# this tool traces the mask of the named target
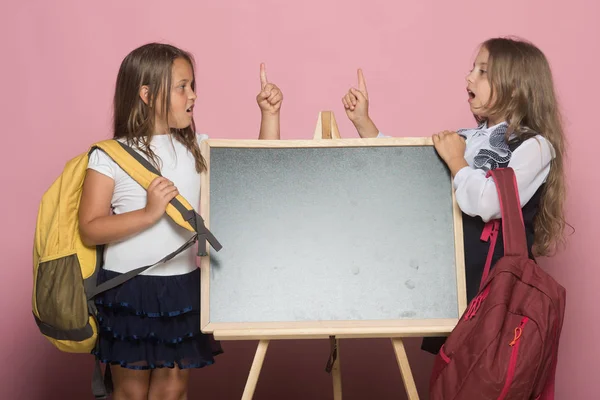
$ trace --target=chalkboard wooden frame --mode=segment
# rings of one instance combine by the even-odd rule
[[[457,288],[457,302],[458,318],[444,319],[435,319],[347,321],[258,322],[241,323],[230,323],[210,322],[210,281],[211,273],[210,256],[201,257],[200,264],[202,281],[201,286],[201,330],[206,333],[213,333],[217,339],[230,340],[273,339],[316,339],[334,336],[338,338],[387,338],[417,336],[436,336],[449,334],[455,326],[467,306],[466,297],[462,221],[461,212],[456,202],[454,190],[452,190],[456,276]],[[400,138],[348,139],[280,140],[243,140],[209,139],[201,143],[201,151],[206,160],[208,170],[201,174],[201,196],[200,213],[210,229],[210,148],[295,148],[338,147],[391,146],[434,146],[430,137],[407,137]]]

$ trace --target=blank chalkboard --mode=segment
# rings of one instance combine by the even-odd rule
[[[247,141],[207,140],[201,149],[210,166],[202,176],[201,214],[224,248],[202,259],[202,328],[204,332],[255,338],[344,336],[351,337],[407,335],[429,335],[450,332],[465,306],[461,215],[454,200],[450,173],[427,138],[396,139],[355,139],[290,141]]]

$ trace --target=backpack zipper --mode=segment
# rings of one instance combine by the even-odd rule
[[[501,393],[497,400],[502,400],[506,398],[507,395],[513,380],[516,369],[518,354],[524,327],[530,318],[524,316],[519,325],[515,330],[513,340],[508,344],[512,349],[505,384]]]

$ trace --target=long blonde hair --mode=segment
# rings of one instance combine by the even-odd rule
[[[543,52],[531,43],[521,40],[509,38],[492,38],[480,45],[489,52],[488,67],[488,77],[491,88],[490,99],[494,99],[490,107],[488,115],[504,115],[509,126],[506,135],[506,142],[512,134],[519,140],[525,140],[539,134],[549,141],[555,150],[556,156],[552,161],[550,171],[543,189],[539,211],[534,221],[535,236],[533,249],[535,254],[543,256],[554,254],[558,245],[564,244],[565,221],[563,208],[566,192],[564,172],[565,142],[560,112],[558,107],[551,70],[548,62]],[[475,117],[480,122],[484,122],[481,118]]]
[[[156,103],[158,99],[162,99],[161,109],[167,122],[170,99],[173,61],[180,58],[188,62],[194,72],[194,61],[192,55],[171,45],[158,43],[149,43],[138,48],[129,53],[122,62],[118,73],[114,98],[113,134],[114,138],[125,138],[128,143],[134,145],[141,151],[160,169],[158,156],[153,152],[150,146],[151,139],[155,133],[155,117]],[[170,132],[176,140],[183,144],[194,155],[196,171],[201,172],[207,168],[197,141],[194,120],[191,125],[183,129],[170,128]],[[147,105],[139,96],[140,89],[145,85],[149,87],[149,97]],[[192,89],[195,90],[195,85],[192,81]]]

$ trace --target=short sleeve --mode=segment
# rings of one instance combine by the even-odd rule
[[[108,155],[101,150],[95,148],[89,156],[88,163],[88,169],[92,169],[114,180],[116,179],[117,165]]]
[[[203,141],[208,139],[210,137],[207,134],[199,133],[196,134],[198,144],[200,145],[202,142]]]

